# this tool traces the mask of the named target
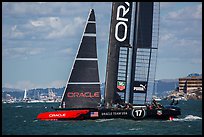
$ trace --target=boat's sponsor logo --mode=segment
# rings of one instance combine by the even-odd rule
[[[162,110],[157,110],[157,115],[162,115]]]
[[[100,92],[93,92],[95,93],[89,92],[68,92],[67,95],[68,98],[96,98],[100,97]]]
[[[146,85],[140,84],[140,86],[138,87],[134,87],[133,90],[139,91],[137,90],[142,91],[146,91]]]
[[[125,82],[122,81],[118,81],[117,84],[117,88],[121,91],[125,89]]]
[[[126,40],[127,36],[127,28],[128,28],[127,26],[128,18],[125,17],[125,14],[126,16],[129,12],[130,3],[129,2],[125,2],[125,5],[129,6],[127,8],[123,5],[121,5],[117,7],[117,11],[116,20],[119,21],[116,25],[115,28],[115,37],[118,41],[122,42]],[[124,27],[124,31],[121,32],[125,32],[124,33],[123,36],[124,37],[119,37],[119,31],[120,33],[121,31],[120,29],[123,29]]]
[[[67,115],[65,113],[61,114],[61,113],[57,114],[49,114],[49,117],[65,117]]]
[[[123,115],[128,115],[128,113],[126,112],[122,112],[118,111],[116,112],[112,111],[114,112],[102,112],[101,115],[104,116],[111,116],[114,115],[112,116]]]
[[[133,118],[137,119],[140,118],[144,118],[146,114],[144,109],[134,109],[133,108],[132,113]]]

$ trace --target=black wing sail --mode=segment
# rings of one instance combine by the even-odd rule
[[[132,2],[113,2],[112,5],[112,12],[110,29],[109,44],[108,51],[108,55],[106,71],[105,95],[105,97],[106,106],[111,106],[112,104],[121,102],[121,98],[123,103],[124,101],[125,103],[125,95],[126,87],[127,73],[128,53],[129,53],[128,48],[129,48],[130,32],[131,17],[132,7]]]
[[[95,18],[94,11],[95,10],[91,9],[88,17],[84,31],[78,51],[71,71],[71,75],[69,77],[67,85],[66,85],[62,100],[60,106],[63,108],[96,108],[100,102],[101,97],[100,92],[100,85],[98,67],[97,51],[96,46],[96,23]]]
[[[135,104],[144,104],[148,101],[151,101],[151,97],[152,95],[155,77],[156,69],[157,50],[158,46],[159,18],[159,3],[155,2],[137,2],[136,8],[135,27],[134,33],[132,61],[131,80],[131,87],[129,99],[129,102]]]

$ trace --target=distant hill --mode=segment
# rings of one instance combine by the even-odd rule
[[[164,79],[162,80],[158,80],[156,81],[157,85],[156,92],[158,97],[159,96],[166,96],[167,95],[169,91],[175,90],[178,86],[179,84],[179,80],[177,79]]]
[[[168,92],[169,91],[174,90],[178,84],[178,79],[164,79],[162,80],[156,80],[157,86],[156,90],[157,96],[166,96]],[[65,87],[61,87],[63,88],[39,88],[27,90],[27,96],[33,98],[38,98],[36,97],[40,94],[43,95],[48,95],[49,90],[51,90],[58,96],[62,96]],[[24,90],[20,89],[15,89],[3,87],[2,90],[2,98],[5,98],[6,94],[10,94],[12,96],[17,98],[18,99],[22,99],[24,95]],[[102,83],[101,86],[101,94],[104,98],[105,83]]]
[[[9,94],[13,97],[19,98],[23,97],[23,90],[11,88],[7,88],[3,87],[2,90],[2,99],[6,98],[6,95]]]
[[[2,90],[2,92],[22,92],[24,90],[20,89],[10,88],[3,87]]]

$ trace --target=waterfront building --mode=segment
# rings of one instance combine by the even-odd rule
[[[198,89],[202,90],[202,75],[195,74],[192,74],[188,75],[189,76],[183,78],[179,78],[179,92],[183,92],[186,93],[190,90],[193,90]]]

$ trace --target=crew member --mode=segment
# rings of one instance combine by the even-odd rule
[[[152,104],[153,107],[156,108],[161,109],[162,107],[162,105],[155,101],[157,100],[153,99]]]

